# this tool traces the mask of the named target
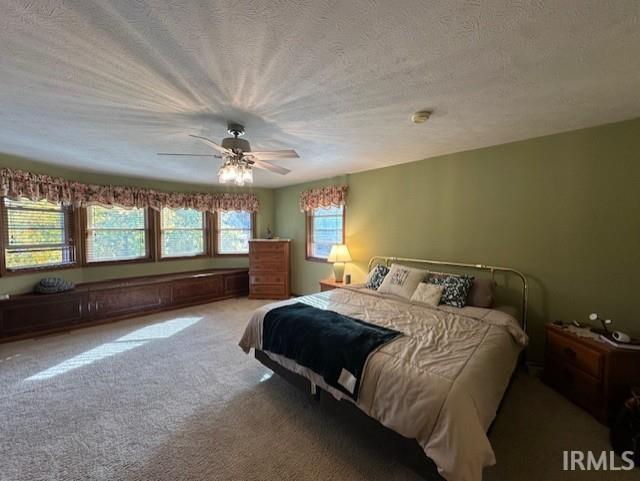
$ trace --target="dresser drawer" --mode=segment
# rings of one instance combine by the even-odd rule
[[[284,285],[286,278],[285,273],[278,274],[268,273],[256,273],[250,275],[250,281],[253,286],[257,285],[266,284],[275,284]]]
[[[285,262],[286,258],[283,253],[267,252],[268,253],[256,252],[252,252],[250,255],[250,261],[260,261],[277,262],[281,262],[281,263]]]
[[[270,261],[259,259],[261,260],[251,260],[250,265],[250,274],[253,275],[256,271],[279,272],[286,272],[287,268],[286,262],[282,261]]]
[[[562,394],[587,410],[595,414],[601,409],[603,388],[601,380],[590,375],[563,360],[559,359],[552,355],[547,355],[545,361],[544,380]]]
[[[260,285],[251,285],[251,296],[263,296],[276,298],[289,297],[285,292],[285,286],[281,284],[264,284]]]
[[[602,354],[593,350],[571,339],[554,332],[548,332],[547,339],[547,349],[549,354],[557,359],[562,360],[597,378],[601,378],[602,368]]]
[[[285,243],[275,243],[259,242],[257,243],[252,243],[250,248],[250,252],[263,253],[265,254],[270,253],[283,253],[285,250]]]

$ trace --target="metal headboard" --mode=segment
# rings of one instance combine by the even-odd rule
[[[370,272],[374,265],[381,264],[389,267],[394,263],[406,263],[445,266],[467,269],[472,269],[489,272],[493,280],[496,272],[501,272],[515,275],[522,283],[522,302],[521,306],[522,312],[522,326],[525,332],[527,331],[528,286],[528,281],[524,274],[514,269],[481,264],[473,264],[433,260],[380,256],[375,256],[370,259],[368,266]],[[429,272],[435,274],[451,274],[449,273],[436,272],[429,269]]]

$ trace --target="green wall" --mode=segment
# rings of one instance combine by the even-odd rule
[[[36,282],[43,276],[55,276],[69,279],[77,283],[125,277],[195,270],[218,267],[242,267],[248,265],[248,258],[208,258],[206,259],[180,260],[92,267],[69,269],[32,274],[17,275],[0,278],[0,293],[18,293],[30,291]],[[260,207],[257,216],[257,233],[262,236],[268,227],[274,224],[273,210],[274,192],[270,189],[257,188],[243,189],[231,188],[225,189],[218,186],[189,184],[123,177],[78,171],[38,163],[27,159],[0,154],[0,167],[20,168],[27,171],[63,177],[84,182],[100,184],[131,185],[152,188],[163,191],[186,192],[193,191],[204,192],[227,191],[249,191],[258,195]]]
[[[299,192],[312,187],[345,183],[349,185],[346,212],[346,241],[355,261],[346,267],[356,282],[364,278],[368,259],[375,254],[480,263],[513,267],[526,273],[531,283],[529,314],[532,358],[540,359],[543,345],[543,325],[552,319],[585,320],[589,313],[595,311],[613,319],[617,328],[640,334],[637,301],[640,288],[640,119],[432,158],[410,163],[279,189],[275,193],[275,233],[280,236],[293,239],[293,292],[304,294],[318,291],[318,280],[331,275],[331,265],[304,260],[305,216],[297,210]]]
[[[531,283],[529,319],[533,358],[541,359],[544,322],[555,319],[584,319],[592,310],[614,319],[616,327],[640,335],[635,300],[640,287],[637,273],[640,269],[640,119],[427,159],[416,162],[277,189],[249,189],[259,196],[258,233],[262,235],[270,225],[280,237],[293,239],[293,292],[304,294],[318,291],[318,280],[331,275],[331,265],[304,260],[305,217],[298,209],[298,194],[311,187],[347,183],[349,187],[346,215],[346,237],[354,261],[347,268],[357,282],[364,278],[368,259],[374,255],[392,255],[511,266],[526,273]],[[216,267],[247,266],[247,259],[214,259],[174,261],[72,269],[47,273],[78,282]],[[222,191],[219,186],[174,183],[82,172],[42,164],[17,157],[0,155],[0,165],[101,184],[136,185],[170,191]],[[42,274],[12,276],[0,279],[0,292],[16,293],[30,290]]]

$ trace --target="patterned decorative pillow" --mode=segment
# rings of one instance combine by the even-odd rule
[[[37,293],[47,294],[67,291],[73,289],[75,286],[73,282],[60,278],[50,277],[41,279],[35,287],[34,290]]]
[[[393,264],[389,272],[378,290],[379,293],[395,295],[409,300],[415,291],[419,283],[424,279],[427,274],[426,270],[418,269],[399,264]]]
[[[455,307],[461,308],[466,305],[467,298],[474,279],[472,276],[463,275],[461,276],[430,276],[428,282],[432,284],[439,285],[444,287],[444,291],[440,300],[441,303]]]
[[[384,265],[378,264],[372,270],[369,274],[366,282],[365,287],[369,289],[378,290],[378,289],[384,280],[390,269]]]

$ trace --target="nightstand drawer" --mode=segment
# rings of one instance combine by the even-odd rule
[[[602,404],[602,392],[603,388],[601,380],[594,377],[586,373],[574,366],[566,362],[551,355],[547,355],[545,366],[544,377],[546,382],[558,391],[582,407],[596,415]]]
[[[592,350],[580,343],[562,335],[551,332],[547,332],[547,345],[548,353],[558,359],[566,362],[597,378],[601,378],[602,368],[602,356],[599,352]]]

